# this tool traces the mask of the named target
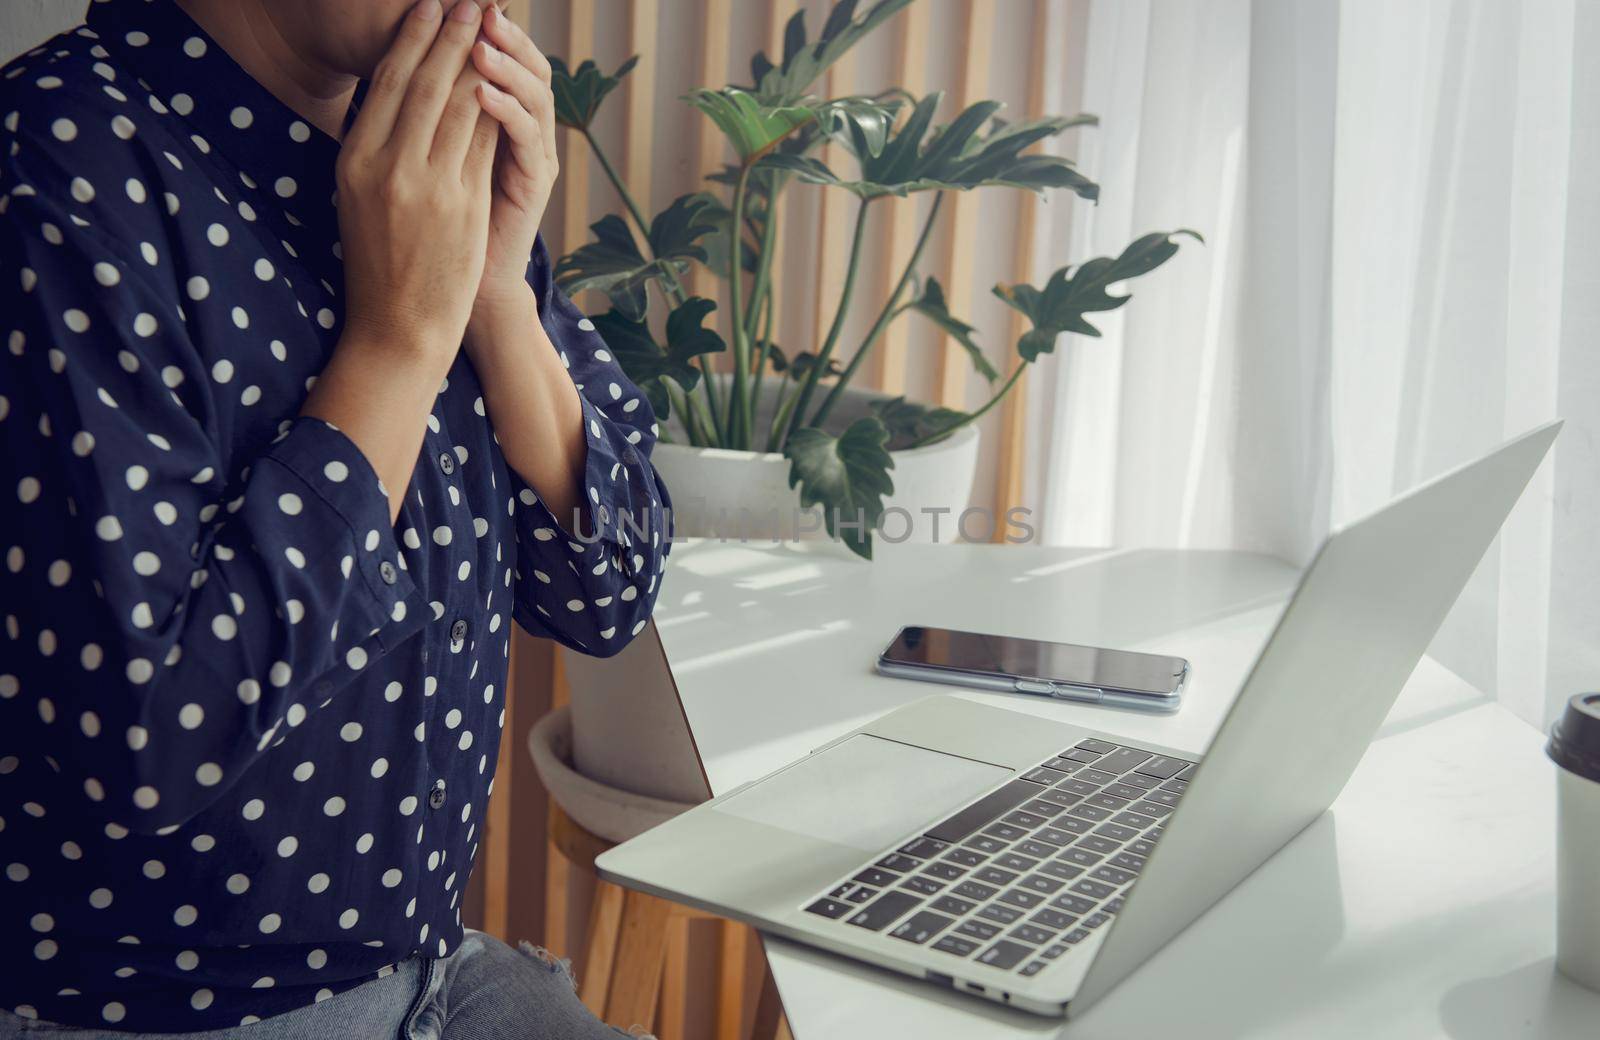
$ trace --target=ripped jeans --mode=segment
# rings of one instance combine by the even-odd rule
[[[185,1040],[418,1040],[612,1040],[633,1035],[603,1024],[578,999],[566,964],[526,945],[521,953],[482,933],[468,931],[460,948],[447,958],[413,958],[400,964],[392,975],[363,984],[319,1003],[249,1025],[224,1030],[164,1035]],[[0,1010],[0,1040],[38,1036],[55,1040],[133,1040],[157,1035],[69,1027],[21,1018]]]

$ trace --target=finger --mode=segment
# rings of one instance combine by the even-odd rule
[[[497,7],[485,13],[484,26],[485,34],[490,41],[547,84],[551,83],[552,69],[549,61],[522,27]]]
[[[449,12],[428,54],[415,71],[398,117],[394,139],[402,148],[425,157],[430,155],[447,106],[458,100],[456,87],[481,23],[481,12],[475,0],[457,0]],[[468,119],[468,130],[477,107],[468,94],[466,101],[471,110],[463,113],[459,108],[452,114],[458,119]]]
[[[459,75],[438,125],[429,159],[440,170],[459,171],[464,166],[483,122],[483,110],[478,94],[478,89],[485,79],[469,65]]]
[[[492,175],[496,153],[500,138],[501,125],[493,115],[484,110],[480,114],[469,144],[463,166],[464,182],[470,185],[489,182],[480,179],[480,175],[486,178]],[[479,82],[479,90],[490,88],[486,82]],[[473,99],[481,105],[481,93]]]
[[[479,96],[485,112],[496,120],[499,126],[505,129],[513,160],[527,177],[536,178],[547,154],[544,150],[544,140],[538,121],[515,97],[487,82],[479,88]]]
[[[346,143],[381,144],[389,140],[414,73],[428,53],[440,31],[443,15],[440,0],[419,0],[401,23],[395,41],[374,72],[370,88]]]
[[[549,86],[529,69],[486,41],[480,41],[473,47],[472,58],[475,67],[489,81],[502,90],[510,94],[528,111],[537,114],[545,98],[551,97]]]

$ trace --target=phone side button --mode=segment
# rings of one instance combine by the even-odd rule
[[[1051,695],[1055,694],[1055,686],[1051,682],[1027,679],[1016,679],[1014,683],[1014,688],[1017,692],[1036,694]]]

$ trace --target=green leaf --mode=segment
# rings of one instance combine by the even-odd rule
[[[935,278],[929,277],[924,283],[919,296],[905,304],[902,308],[922,315],[935,323],[959,343],[965,350],[974,368],[991,384],[995,381],[999,374],[985,356],[981,348],[973,338],[976,328],[950,314],[941,285]]]
[[[1098,198],[1098,186],[1078,172],[1070,161],[1058,156],[1020,153],[1037,142],[1059,134],[1071,127],[1095,122],[1092,116],[1052,117],[1013,124],[994,118],[999,102],[980,101],[959,114],[949,125],[933,130],[930,123],[943,95],[935,91],[918,101],[903,125],[879,145],[873,137],[850,130],[851,110],[832,118],[846,129],[835,135],[860,164],[860,178],[849,181],[810,156],[780,153],[763,157],[760,166],[785,171],[806,182],[844,188],[863,198],[945,189],[966,190],[986,186],[1011,186],[1036,191],[1064,188],[1090,200]]]
[[[1065,331],[1099,337],[1100,331],[1086,319],[1084,314],[1117,310],[1131,298],[1131,294],[1115,295],[1109,291],[1113,285],[1156,269],[1178,252],[1178,236],[1186,236],[1203,243],[1202,236],[1190,229],[1146,234],[1133,242],[1117,258],[1097,257],[1076,268],[1063,267],[1052,274],[1042,289],[1027,284],[997,285],[993,291],[997,297],[1026,316],[1034,327],[1018,340],[1018,353],[1028,363],[1053,350],[1058,336]]]
[[[749,163],[770,151],[788,134],[815,118],[814,104],[796,103],[768,104],[753,94],[735,87],[725,87],[720,90],[698,89],[685,96],[684,100],[710,118],[730,141],[743,162]]]
[[[789,486],[799,487],[802,507],[822,506],[828,532],[841,540],[856,554],[870,560],[872,553],[871,533],[883,512],[883,497],[894,490],[890,473],[894,462],[884,446],[889,432],[877,417],[866,417],[856,420],[838,438],[814,427],[804,427],[793,432],[784,453],[791,463]]]
[[[909,401],[903,395],[891,399],[874,402],[869,406],[890,433],[890,444],[909,444],[937,434],[954,426],[967,417],[966,413],[940,406],[932,407]]]
[[[551,56],[549,60],[552,68],[551,87],[554,98],[554,110],[558,124],[584,131],[591,125],[604,99],[637,64],[637,56],[629,57],[611,76],[603,75],[593,60],[584,60],[574,73],[563,59]]]
[[[615,308],[632,321],[643,319],[648,305],[648,284],[673,272],[683,272],[691,259],[706,263],[709,256],[697,240],[716,231],[714,199],[702,192],[679,197],[652,220],[648,236],[652,257],[643,255],[631,229],[621,217],[609,213],[591,226],[596,239],[558,261],[555,272],[558,283],[570,294],[591,288],[606,293]]]
[[[714,301],[692,296],[672,311],[666,322],[667,345],[664,349],[654,340],[646,321],[632,319],[614,309],[592,319],[598,331],[626,374],[645,394],[660,421],[668,419],[670,400],[663,379],[671,378],[687,393],[697,386],[700,371],[692,362],[696,356],[725,351],[725,343],[715,330],[703,327],[704,319],[716,309]]]
[[[797,12],[785,27],[782,65],[775,65],[763,51],[752,59],[751,68],[754,85],[750,90],[771,104],[791,104],[805,95],[823,72],[866,36],[912,0],[880,0],[857,17],[858,0],[840,0],[831,10],[818,39],[808,42],[803,11]]]

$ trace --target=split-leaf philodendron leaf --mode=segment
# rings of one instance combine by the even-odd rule
[[[633,320],[613,309],[592,319],[596,328],[629,377],[646,395],[659,421],[665,421],[670,413],[670,399],[663,379],[670,378],[686,392],[693,391],[701,372],[692,362],[696,356],[725,351],[725,342],[714,329],[704,327],[705,320],[716,308],[715,302],[699,297],[691,297],[672,311],[667,320],[665,331],[667,341],[664,348],[655,341],[646,322]]]
[[[629,58],[611,75],[602,74],[593,60],[583,60],[573,72],[562,58],[549,57],[552,72],[551,86],[557,123],[581,131],[586,131],[595,117],[604,99],[637,64],[637,55]]]
[[[843,541],[857,555],[870,559],[872,554],[871,533],[883,512],[883,497],[894,490],[889,472],[894,462],[885,447],[889,432],[876,416],[857,419],[838,437],[811,426],[795,430],[784,453],[791,463],[789,486],[799,486],[802,507],[821,506],[829,533]]]
[[[697,240],[716,229],[708,214],[712,200],[702,192],[681,196],[652,220],[647,238],[653,255],[647,258],[641,251],[631,229],[621,217],[609,213],[590,227],[596,238],[560,260],[554,273],[561,287],[571,295],[588,288],[604,292],[618,311],[631,320],[643,319],[648,305],[648,283],[686,269],[688,260],[706,261],[707,255]]]

